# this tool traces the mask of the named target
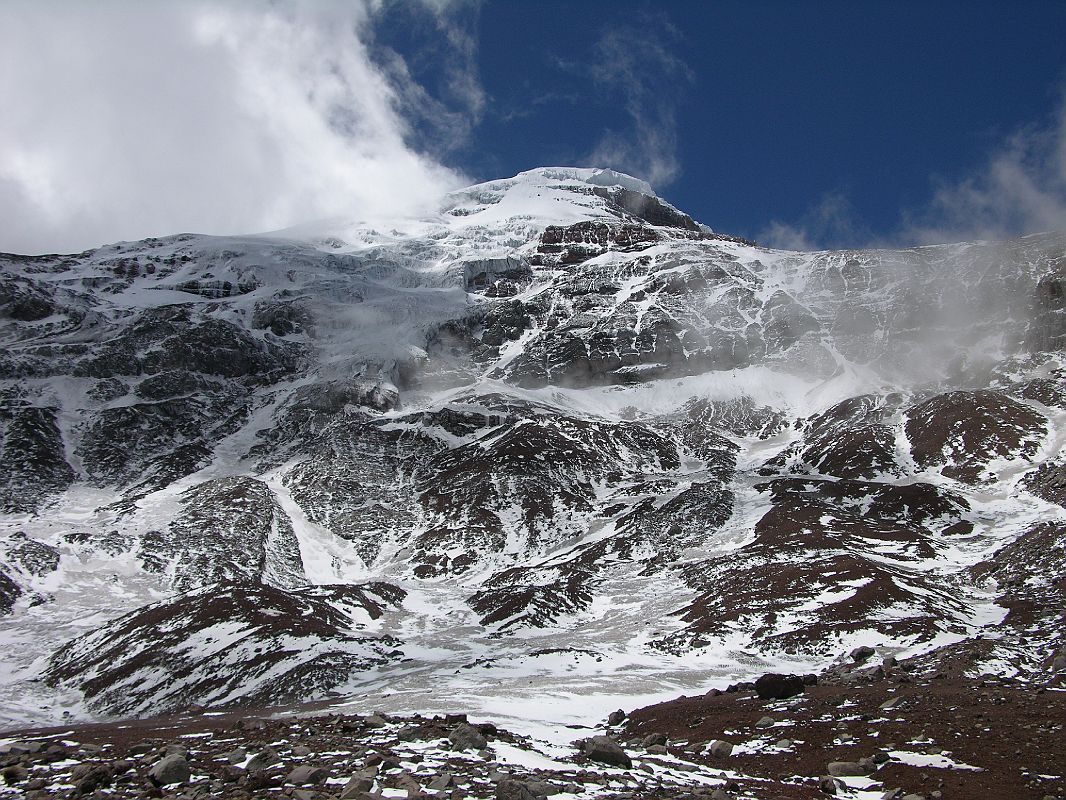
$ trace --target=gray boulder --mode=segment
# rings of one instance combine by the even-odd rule
[[[722,740],[714,740],[709,744],[707,752],[712,756],[718,758],[724,758],[730,756],[734,747],[732,743]]]
[[[486,748],[488,743],[486,739],[477,729],[470,725],[465,723],[461,723],[452,730],[448,737],[453,750],[481,750]]]
[[[497,782],[495,790],[495,797],[499,800],[544,800],[546,795],[535,792],[530,783],[508,779]]]
[[[30,773],[25,767],[19,764],[14,764],[4,768],[0,773],[6,785],[10,786],[14,786],[24,781],[28,780]]]
[[[879,705],[880,710],[890,710],[897,709],[902,703],[904,698],[899,696],[895,696]]]
[[[832,795],[836,795],[839,790],[845,788],[845,784],[841,781],[831,776],[824,776],[819,779],[819,789],[823,794]]]
[[[595,736],[584,741],[583,750],[585,756],[594,761],[627,768],[632,767],[632,761],[630,757],[620,745],[608,736]]]
[[[641,745],[646,748],[654,746],[665,746],[668,742],[668,738],[666,734],[660,733],[650,733],[641,740]]]
[[[187,783],[191,777],[191,770],[187,761],[183,755],[173,754],[165,757],[156,763],[149,772],[149,779],[158,786]]]
[[[74,767],[71,772],[71,779],[74,783],[78,792],[87,795],[91,794],[99,788],[109,786],[113,778],[113,769],[108,765],[96,763],[82,763]]]
[[[853,661],[858,664],[863,663],[876,653],[875,652],[874,648],[867,646],[860,646],[855,648],[850,652],[850,656]]]
[[[829,762],[827,769],[829,775],[834,777],[863,776],[871,774],[874,771],[871,764],[861,762]]]
[[[368,776],[357,774],[352,777],[344,787],[339,796],[340,800],[361,800],[361,798],[372,790],[374,783],[373,779]]]
[[[533,780],[531,781],[526,781],[527,788],[536,795],[548,797],[562,793],[564,789],[548,781],[542,780]]]
[[[453,775],[447,771],[433,778],[427,785],[427,788],[434,791],[443,791],[452,787],[455,783]]]
[[[267,768],[281,761],[281,757],[276,751],[269,747],[262,750],[252,757],[246,766],[247,772],[256,772]]]
[[[315,785],[324,782],[327,778],[329,774],[325,768],[305,765],[296,767],[288,774],[287,779],[288,782],[295,785]]]

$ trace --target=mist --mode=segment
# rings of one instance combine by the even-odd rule
[[[794,220],[771,219],[755,236],[761,245],[788,250],[811,250],[861,248],[897,248],[954,242],[1004,240],[1035,233],[1066,231],[1066,91],[1047,120],[1032,123],[1017,130],[989,150],[984,159],[965,175],[929,177],[929,199],[917,207],[903,210],[895,230],[875,236],[861,218],[846,192],[830,192],[813,201],[807,210]]]

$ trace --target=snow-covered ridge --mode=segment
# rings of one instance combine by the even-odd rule
[[[130,652],[123,710],[255,699],[217,687],[305,685],[308,692],[500,692],[529,699],[564,685],[578,693],[669,693],[779,667],[809,670],[859,643],[898,653],[932,650],[985,631],[1003,644],[978,667],[1047,678],[1058,639],[1050,610],[1023,635],[1004,614],[999,578],[1022,573],[1021,593],[1057,592],[1049,576],[1063,545],[1066,311],[1062,306],[1066,236],[903,250],[785,253],[712,234],[631,177],[604,170],[541,168],[453,193],[428,217],[369,223],[344,222],[254,237],[177,236],[111,245],[72,256],[0,256],[0,500],[0,638],[0,683],[12,721],[86,712],[80,692],[110,673],[93,652]],[[201,614],[206,596],[233,597],[246,585],[263,587],[279,616],[240,607],[240,625]],[[308,604],[339,609],[330,630],[309,629],[296,650],[285,615]],[[350,626],[351,590],[305,588],[371,584],[391,600]],[[169,649],[197,678],[176,688],[146,674]],[[220,658],[218,648],[237,628],[255,658]],[[92,712],[119,711],[116,691],[92,691]]]

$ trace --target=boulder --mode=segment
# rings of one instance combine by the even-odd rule
[[[545,795],[535,793],[528,783],[509,779],[505,779],[498,782],[495,789],[495,797],[499,800],[543,800]]]
[[[248,790],[255,792],[270,789],[280,788],[284,782],[284,776],[274,772],[270,772],[260,771],[247,776],[245,784]]]
[[[28,779],[29,773],[27,769],[21,765],[15,764],[4,768],[1,774],[6,785],[13,786]]]
[[[863,663],[876,653],[875,652],[874,648],[867,646],[860,646],[855,648],[850,652],[850,656],[853,661],[858,664]]]
[[[394,784],[397,789],[407,792],[407,798],[423,797],[422,787],[418,780],[411,774],[404,772],[394,779]]]
[[[179,754],[173,754],[164,757],[153,766],[148,774],[150,779],[156,786],[162,786],[187,783],[191,777],[191,770],[185,757]]]
[[[594,761],[626,768],[631,768],[632,764],[631,758],[618,743],[608,736],[595,736],[584,741],[583,750],[585,756]]]
[[[427,785],[427,788],[434,791],[443,791],[452,787],[455,783],[453,775],[447,771],[433,778]]]
[[[801,676],[791,674],[767,673],[762,676],[755,682],[754,687],[759,697],[763,699],[786,699],[803,693],[805,685],[804,680]]]
[[[293,785],[316,785],[325,781],[329,774],[327,770],[321,767],[303,765],[295,768],[289,773],[286,780]]]
[[[339,800],[360,800],[364,795],[372,790],[374,782],[373,779],[365,775],[354,775],[348,782],[342,790],[339,796]]]
[[[660,733],[650,733],[641,740],[641,745],[646,748],[654,746],[665,746],[668,742],[668,738],[666,734]]]
[[[547,797],[562,793],[564,789],[548,781],[542,780],[533,780],[525,782],[528,789],[536,795]]]
[[[819,789],[823,794],[836,795],[839,790],[845,788],[845,784],[841,781],[831,776],[824,776],[819,779]]]
[[[279,754],[270,747],[266,747],[251,758],[246,766],[247,772],[254,772],[262,770],[280,762],[281,758]]]
[[[1066,671],[1066,649],[1061,649],[1052,661],[1051,666],[1052,671]]]
[[[448,737],[451,744],[451,749],[456,750],[481,750],[486,748],[488,743],[485,737],[474,727],[466,723],[461,723],[452,730]]]
[[[627,715],[623,710],[619,709],[610,713],[607,719],[608,725],[617,725],[625,720]]]
[[[830,762],[827,767],[829,775],[835,777],[864,776],[870,774],[874,771],[870,764],[859,762]]]
[[[714,740],[708,745],[707,752],[712,756],[718,758],[724,758],[730,756],[733,750],[733,744],[723,740]]]
[[[91,794],[99,788],[109,786],[112,781],[114,773],[110,766],[104,764],[82,763],[72,768],[71,777],[79,793],[87,795]]]

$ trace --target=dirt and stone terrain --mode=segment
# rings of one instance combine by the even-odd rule
[[[898,662],[858,649],[818,677],[769,673],[750,683],[738,683],[631,711],[614,711],[600,725],[567,743],[553,743],[513,733],[489,722],[470,722],[465,713],[440,716],[334,713],[323,709],[265,708],[234,713],[195,708],[182,715],[13,733],[0,746],[4,794],[37,798],[56,797],[294,797],[303,800],[373,800],[386,797],[494,798],[512,800],[544,798],[779,798],[783,800],[837,796],[884,798],[1007,798],[1055,800],[1066,796],[1066,687],[1044,687],[990,675],[976,679],[965,677],[965,665],[949,659],[937,663]]]

